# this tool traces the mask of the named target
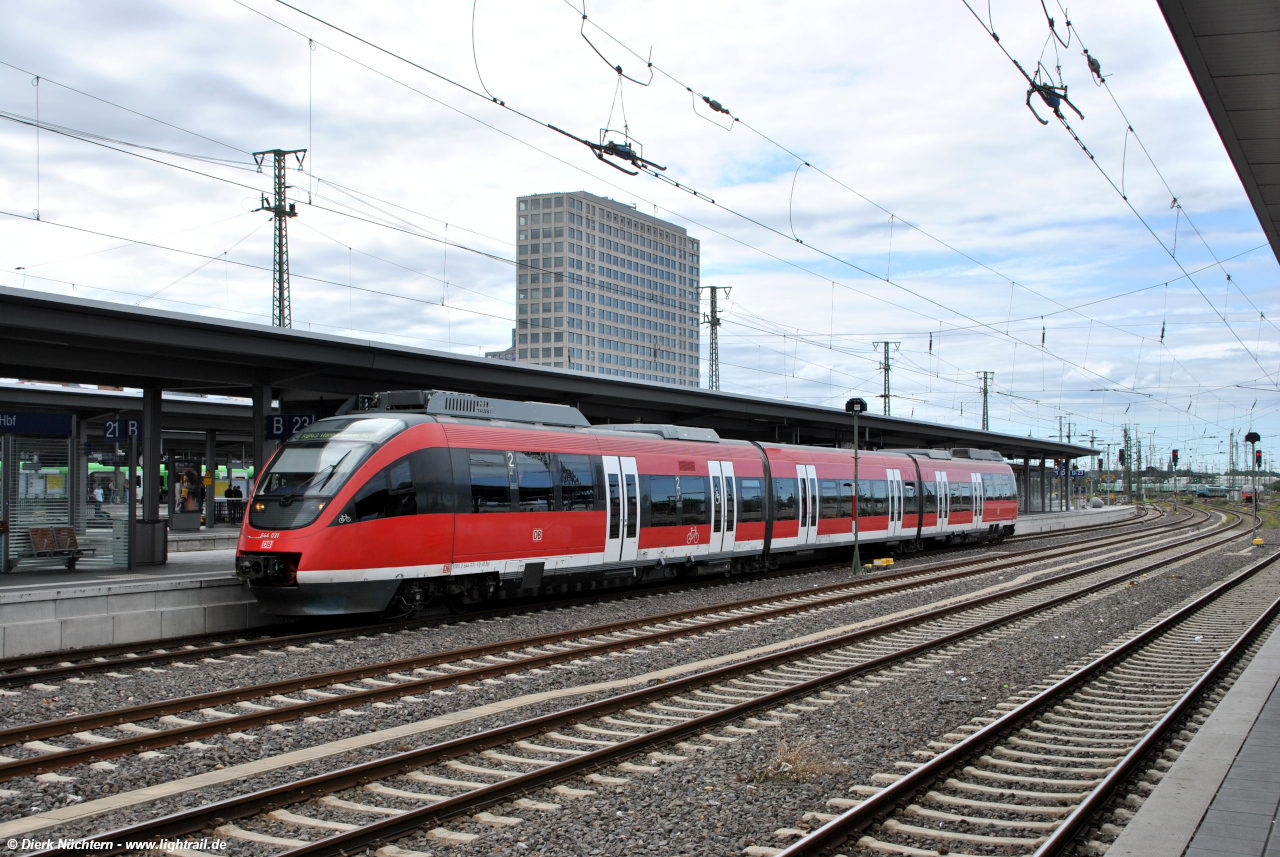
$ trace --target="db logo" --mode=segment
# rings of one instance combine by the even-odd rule
[[[442,570],[442,574],[447,575],[451,574],[452,567],[450,563],[444,563]]]
[[[273,540],[263,540],[261,543],[261,549],[270,549],[273,545]]]
[[[538,542],[542,541],[543,537],[543,529],[534,529],[532,532],[533,541]]]
[[[699,542],[700,536],[696,527],[691,527],[687,535],[686,540],[687,544],[696,544]]]

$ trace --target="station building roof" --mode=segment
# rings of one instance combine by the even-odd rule
[[[0,287],[0,376],[44,381],[140,388],[248,398],[256,385],[270,385],[284,412],[330,414],[351,395],[398,389],[441,389],[499,398],[563,403],[578,407],[592,423],[666,423],[713,428],[724,437],[826,445],[853,444],[853,417],[844,410],[744,395],[618,379],[369,341]],[[864,448],[979,448],[995,450],[1010,458],[1076,458],[1094,454],[1090,447],[867,413],[859,418]],[[210,428],[231,429],[227,422],[240,409],[229,404],[209,402]],[[178,407],[183,428],[197,430],[199,408],[187,402]],[[166,429],[172,424],[166,399]],[[34,390],[23,395],[34,405]],[[95,396],[89,406],[100,407]]]

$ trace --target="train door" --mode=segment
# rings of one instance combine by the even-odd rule
[[[947,474],[938,470],[935,474],[935,482],[937,493],[937,519],[938,527],[937,532],[941,534],[947,531],[950,506],[950,495]]]
[[[604,559],[605,563],[633,560],[637,558],[639,509],[638,494],[638,473],[635,457],[602,456],[606,483],[606,538]]]
[[[901,535],[903,519],[903,483],[901,471],[897,469],[887,469],[888,515],[887,537],[892,538]]]
[[[711,533],[709,548],[711,554],[733,550],[735,542],[736,520],[737,513],[733,480],[733,468],[731,462],[708,461],[711,486]]]
[[[971,473],[973,516],[973,523],[976,528],[982,524],[983,508],[984,502],[983,479],[981,473]]]
[[[798,529],[797,545],[812,544],[817,540],[818,520],[818,504],[816,470],[814,465],[797,465],[797,474],[799,486],[798,505],[799,531]]]

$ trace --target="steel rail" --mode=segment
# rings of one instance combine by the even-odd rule
[[[253,814],[355,786],[534,735],[573,722],[579,722],[851,644],[1046,587],[1099,570],[1090,567],[891,622],[714,669],[478,733],[334,771],[88,837],[69,847],[35,852],[43,857],[80,854],[87,848],[106,854],[118,849],[85,843],[110,843],[184,835]],[[373,843],[398,838],[446,817],[500,803],[509,797],[571,777],[584,770],[599,768],[655,747],[811,693],[831,685],[1080,598],[1238,538],[1234,532],[1182,552],[1034,604],[902,648],[678,724],[536,770],[289,851],[286,857],[336,857],[350,854]],[[1186,541],[1207,540],[1208,533]]]
[[[621,639],[588,644],[565,650],[428,678],[419,679],[248,713],[0,763],[0,781],[160,748],[226,732],[243,730],[454,685],[632,648],[901,591],[1020,564],[1002,562],[983,568],[856,590],[843,595],[808,600],[769,609]],[[406,669],[412,669],[621,631],[644,625],[663,624],[687,618],[781,599],[777,596],[763,596],[712,609],[697,608],[646,618],[495,643],[223,691],[212,692],[0,730],[0,746],[70,734],[80,731],[323,686]],[[1097,563],[1026,586],[1065,580],[1143,558],[1233,529],[1242,519],[1227,524],[1223,527]],[[817,589],[786,595],[783,600],[811,596]],[[959,603],[956,608],[983,603],[980,598]],[[1021,590],[1015,587],[987,597],[1000,597]],[[850,584],[832,585],[846,590]]]
[[[948,773],[993,740],[1017,728],[1026,719],[1109,666],[1152,641],[1280,559],[1278,551],[1236,574],[1204,595],[1067,676],[949,748],[869,798],[782,850],[776,857],[811,857],[838,847],[876,822],[878,817]],[[1123,781],[1157,740],[1252,635],[1280,610],[1280,599],[1276,600],[1181,698],[1159,722],[1086,799],[1087,811],[1082,803],[1064,822],[1059,831],[1071,824],[1069,832],[1050,837],[1036,852],[1036,857],[1046,857],[1060,853],[1116,785]]]
[[[110,660],[64,664],[40,670],[0,674],[0,688],[63,676],[119,667],[132,667],[187,658],[233,654],[247,649],[256,650],[268,649],[326,638],[337,638],[354,630],[362,632],[399,631],[460,621],[458,615],[417,620],[411,623],[388,623],[329,631],[310,632],[214,645],[201,649],[156,651]],[[1033,548],[1003,554],[993,559],[970,558],[920,566],[902,571],[860,578],[858,582],[871,584],[985,563],[994,563],[1038,553],[1049,559],[1075,552],[1080,546],[1092,540],[1087,538],[1048,548]],[[679,585],[628,592],[647,595],[689,591],[724,584],[723,580],[703,581],[701,586]],[[1204,523],[1210,516],[1198,520],[1177,521],[1151,528],[1137,537],[1144,538]],[[577,598],[548,602],[537,602],[527,605],[527,611],[595,603],[590,599]],[[512,608],[520,605],[509,605],[504,608],[467,614],[466,620],[512,615]],[[1086,550],[1100,549],[1138,534],[1129,533],[1102,538]],[[823,593],[847,587],[850,582],[808,588],[805,593]],[[725,602],[723,610],[749,606],[753,599],[743,599],[737,602]],[[65,659],[71,652],[39,657]],[[762,596],[753,601],[775,600],[780,596]],[[741,582],[756,578],[738,577],[731,582]],[[813,571],[840,566],[817,566]],[[87,655],[75,653],[78,658]]]
[[[840,566],[825,565],[741,575],[727,581],[718,579],[688,582],[673,585],[604,590],[597,593],[598,597],[582,596],[545,601],[532,598],[516,600],[496,608],[460,614],[426,617],[416,620],[347,625],[341,628],[304,631],[229,642],[207,642],[227,639],[230,634],[209,634],[67,650],[51,653],[0,659],[0,688],[29,681],[118,667],[136,666],[191,657],[211,656],[337,637],[354,632],[367,633],[392,632],[480,618],[501,617],[544,609],[595,603],[639,595],[656,595],[707,588],[732,583],[792,576]],[[1189,522],[1177,520],[1148,528],[1142,535],[1189,526]],[[1087,535],[1069,544],[1085,544],[1094,537]],[[156,646],[152,651],[138,653],[139,646]],[[1027,534],[1030,539],[1052,537],[1047,534]],[[1063,546],[1028,550],[1049,550]],[[66,663],[70,658],[78,662]],[[940,563],[945,568],[952,564]]]

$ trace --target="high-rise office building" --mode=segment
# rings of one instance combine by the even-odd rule
[[[522,196],[517,199],[517,271],[516,362],[685,386],[700,386],[699,323],[700,241],[690,238],[683,227],[640,213],[634,207],[582,191]]]

